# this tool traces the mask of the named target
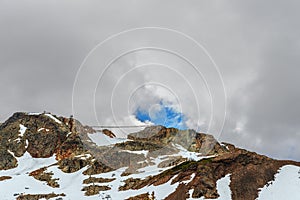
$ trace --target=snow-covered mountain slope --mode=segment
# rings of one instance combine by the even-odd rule
[[[103,134],[81,124],[75,120],[56,116],[49,113],[16,113],[4,123],[0,125],[0,199],[72,199],[111,199],[116,200],[131,199],[142,200],[159,199],[175,200],[192,199],[222,199],[244,200],[300,199],[300,163],[292,161],[279,161],[241,149],[237,148],[230,144],[220,144],[212,136],[190,130],[181,131],[173,128],[157,127],[148,127],[144,130],[129,135],[127,139],[113,138],[111,134]]]
[[[275,180],[270,182],[261,189],[258,200],[287,199],[300,199],[300,168],[296,166],[292,165],[284,165],[275,176]]]
[[[6,200],[15,199],[15,197],[21,194],[35,194],[54,193],[59,194],[63,193],[67,196],[61,196],[61,199],[99,199],[110,196],[113,199],[125,199],[139,194],[155,192],[156,199],[164,199],[173,191],[178,187],[179,183],[171,185],[172,180],[171,180],[164,184],[157,186],[151,186],[143,188],[139,190],[118,191],[119,186],[123,185],[123,181],[128,177],[124,178],[121,175],[125,168],[120,169],[110,172],[97,175],[93,177],[100,178],[115,178],[115,180],[109,183],[102,183],[97,185],[108,185],[112,190],[100,192],[100,194],[91,196],[85,196],[83,191],[81,191],[83,186],[87,186],[90,184],[82,184],[83,180],[90,177],[82,174],[82,172],[87,169],[85,168],[73,173],[64,173],[55,166],[50,167],[46,170],[53,173],[54,177],[59,179],[60,188],[52,188],[48,186],[43,182],[39,181],[28,175],[30,172],[43,167],[52,165],[56,163],[55,157],[45,158],[33,158],[26,152],[22,157],[18,158],[19,167],[4,171],[0,171],[0,176],[9,176],[13,178],[11,179],[0,181],[0,188],[6,188],[1,190],[0,191],[1,199]],[[279,172],[275,177],[275,180],[270,183],[269,186],[265,186],[259,194],[258,200],[271,200],[294,199],[300,199],[300,194],[299,190],[300,186],[300,176],[299,174],[300,168],[292,165],[286,165],[281,168]],[[220,196],[217,200],[227,200],[231,199],[230,182],[230,176],[229,174],[217,181],[217,189]],[[129,176],[134,178],[141,177],[145,177],[156,174],[154,169],[157,168],[157,165],[151,169],[145,169],[145,173]],[[192,178],[184,182],[186,185]],[[192,195],[192,190],[188,192]],[[199,199],[205,199],[203,196]],[[187,198],[190,199],[197,199],[195,198]]]
[[[164,158],[163,157],[159,157],[154,160],[155,164],[154,165],[145,167],[140,169],[140,173],[126,176],[125,178],[122,174],[127,168],[121,168],[110,172],[94,175],[95,178],[99,178],[116,179],[108,183],[98,183],[99,186],[107,186],[111,188],[110,190],[101,192],[97,195],[89,196],[85,196],[83,191],[80,190],[85,186],[93,185],[93,183],[88,184],[84,184],[83,181],[91,176],[81,173],[87,169],[87,166],[73,173],[64,173],[57,167],[55,156],[48,158],[33,158],[27,151],[22,157],[18,158],[18,166],[12,169],[0,171],[0,177],[5,176],[11,177],[11,179],[0,181],[0,188],[7,188],[7,190],[1,190],[0,193],[1,199],[14,199],[16,196],[24,194],[47,194],[51,193],[60,194],[64,194],[67,196],[61,196],[60,199],[99,199],[99,197],[111,197],[111,199],[124,199],[141,194],[155,192],[156,199],[163,199],[167,197],[170,192],[174,191],[180,182],[175,184],[171,184],[172,179],[166,183],[158,186],[151,186],[136,190],[119,191],[120,186],[124,185],[124,181],[130,178],[144,178],[159,174],[162,169],[158,167],[158,164],[162,162]],[[53,178],[58,180],[59,188],[53,188],[47,185],[45,181],[40,181],[29,175],[33,171],[40,169],[46,167],[48,173],[53,173]],[[183,182],[188,183],[193,177],[191,175],[191,179]],[[178,154],[183,154],[186,152],[181,152]]]

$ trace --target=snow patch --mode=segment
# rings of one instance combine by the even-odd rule
[[[17,141],[15,142],[20,143],[21,139],[19,138],[16,139],[12,141]]]
[[[110,137],[106,135],[101,132],[95,132],[97,133],[93,133],[91,134],[89,133],[87,134],[88,136],[92,141],[93,142],[97,145],[100,146],[105,146],[112,145],[117,143],[121,143],[129,140],[125,139],[126,138],[110,138]]]
[[[126,152],[136,154],[143,154],[146,158],[149,152],[148,150],[133,151],[127,150],[122,150],[122,152]]]
[[[19,134],[18,136],[21,137],[23,137],[24,134],[27,128],[28,127],[23,126],[25,125],[20,124],[19,127],[20,127]]]
[[[16,157],[16,158],[18,162],[18,166],[15,168],[7,170],[4,170],[0,171],[0,176],[5,176],[3,175],[12,176],[19,174],[30,172],[40,168],[43,167],[53,164],[57,162],[55,158],[55,156],[53,156],[49,158],[34,158],[27,152],[25,152],[23,156],[19,157]],[[12,152],[8,150],[8,152],[14,155],[13,152]],[[1,181],[0,184],[0,188],[6,188],[1,186]],[[1,193],[0,191],[0,195],[1,197]]]
[[[71,135],[72,133],[73,132],[69,132],[66,136],[67,137]]]
[[[230,200],[231,198],[231,191],[230,186],[229,186],[231,181],[230,178],[230,174],[227,174],[226,176],[222,178],[217,181],[217,190],[220,196],[218,199],[219,200]]]
[[[26,150],[27,148],[29,143],[27,139],[26,138],[25,145]]]
[[[223,143],[219,143],[221,144],[221,146],[225,147],[229,152],[229,150],[228,146]]]
[[[8,150],[7,150],[13,157],[14,155],[14,153],[12,151]]]
[[[166,198],[170,193],[174,192],[179,184],[180,183],[171,184],[172,181],[176,176],[171,179],[166,183],[161,185],[155,186],[151,185],[137,190],[133,190],[119,191],[118,189],[122,184],[123,186],[122,182],[130,177],[126,176],[128,177],[123,177],[121,176],[122,172],[127,168],[121,168],[121,169],[111,172],[103,174],[101,174],[101,177],[106,178],[112,178],[110,177],[116,178],[116,180],[108,184],[112,189],[108,191],[104,191],[100,193],[100,197],[104,197],[108,195],[111,196],[111,199],[125,199],[141,194],[149,192],[150,195],[153,191],[157,200]],[[114,176],[111,175],[114,174]]]
[[[230,174],[227,174],[226,176],[222,178],[217,181],[217,191],[220,196],[216,199],[206,199],[203,197],[200,198],[200,200],[229,200],[233,199],[231,197],[230,183]],[[191,190],[189,190],[190,197],[189,200],[193,200],[196,198],[192,198],[193,189]]]
[[[32,158],[30,154],[27,151],[22,157],[17,158],[18,162],[17,168],[4,171],[0,171],[0,176],[5,175],[13,177],[12,179],[0,182],[0,188],[8,188],[6,191],[0,190],[0,196],[4,199],[14,199],[13,195],[16,193],[20,194],[23,193],[37,194],[42,193],[65,193],[67,197],[60,197],[65,200],[70,199],[99,199],[108,195],[113,199],[124,199],[144,193],[148,192],[151,194],[153,190],[157,199],[165,199],[170,193],[174,192],[180,183],[179,182],[171,185],[171,181],[177,176],[175,176],[166,183],[161,185],[155,186],[152,185],[136,190],[119,191],[119,186],[124,185],[124,181],[129,178],[145,178],[151,175],[155,175],[162,172],[158,167],[159,163],[164,160],[165,156],[160,156],[156,158],[151,158],[155,165],[145,167],[140,169],[142,172],[138,174],[133,174],[125,177],[120,175],[126,170],[126,167],[113,171],[95,175],[92,177],[113,178],[117,179],[108,183],[99,183],[99,185],[106,185],[112,188],[111,190],[99,192],[101,194],[88,197],[84,196],[84,192],[80,190],[85,186],[82,184],[84,179],[89,177],[81,173],[88,168],[86,167],[74,173],[64,173],[55,165],[47,168],[47,172],[53,172],[53,178],[58,178],[57,182],[61,186],[58,188],[52,188],[28,175],[32,171],[56,163],[55,156],[48,158]],[[217,185],[218,191],[222,198],[218,199],[230,199],[230,192],[229,187],[230,179],[228,174],[225,178],[218,180]],[[89,158],[91,154],[84,154],[76,156],[83,159]],[[195,172],[189,180],[183,181],[181,182],[186,184],[195,178]],[[172,167],[166,168],[164,169],[166,170]]]
[[[32,112],[30,112],[26,114],[30,115],[40,115],[42,113]]]
[[[187,184],[195,178],[196,174],[197,173],[193,173],[191,176],[192,177],[188,180],[180,182],[186,184]]]
[[[175,144],[175,148],[176,147],[181,151],[177,154],[188,160],[193,161],[198,161],[205,158],[211,158],[216,156],[217,155],[205,156],[200,156],[203,154],[199,153],[193,152],[187,150],[183,147],[181,145]]]
[[[38,131],[39,132],[43,130],[46,130],[44,131],[49,132],[49,129],[43,128],[39,128]]]
[[[275,176],[275,181],[272,181],[268,183],[270,184],[264,186],[259,193],[259,198],[258,196],[257,200],[268,200],[272,199],[272,200],[293,199],[300,199],[300,191],[299,193],[300,185],[300,167],[299,167],[292,165],[286,165],[282,167],[281,167],[279,171]]]
[[[81,160],[85,160],[92,157],[92,155],[90,154],[81,154],[83,155],[78,155],[74,157],[76,158],[80,158]]]
[[[40,168],[51,165],[57,162],[55,159],[55,155],[49,158],[33,158],[27,151],[21,158],[17,158],[18,162],[18,166],[12,169],[0,171],[0,176],[10,176],[13,178],[5,181],[0,181],[0,188],[5,188],[5,190],[0,190],[1,199],[15,199],[14,194],[32,194],[51,193],[53,192],[58,194],[65,193],[67,197],[62,197],[62,199],[99,199],[99,196],[95,195],[90,197],[84,196],[84,192],[81,191],[82,187],[82,181],[88,177],[81,173],[88,168],[85,167],[78,171],[73,173],[64,173],[56,166],[48,167],[47,172],[54,172],[53,178],[59,178],[58,182],[60,186],[59,188],[54,188],[50,187],[44,183],[35,179],[29,175],[29,173]]]
[[[53,120],[57,123],[61,124],[62,122],[53,116],[54,115],[48,114],[44,114]]]

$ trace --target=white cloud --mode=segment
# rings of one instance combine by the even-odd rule
[[[135,27],[150,26],[168,27],[187,33],[206,47],[218,65],[225,83],[228,100],[226,124],[220,138],[246,148],[276,157],[300,159],[298,153],[291,154],[287,149],[295,145],[294,152],[300,152],[300,147],[296,143],[299,139],[299,88],[299,40],[300,30],[298,25],[299,13],[299,2],[293,1],[276,2],[272,1],[245,1],[241,2],[197,1],[185,2],[173,0],[164,2],[136,1],[133,7],[124,1],[104,2],[44,2],[32,1],[24,2],[2,1],[0,8],[0,77],[2,94],[0,104],[2,121],[16,111],[40,111],[47,110],[67,116],[72,113],[71,102],[73,81],[78,67],[88,52],[96,45],[112,34]],[[75,117],[87,124],[97,124],[94,110],[100,123],[116,123],[113,118],[120,124],[139,124],[132,114],[137,106],[148,107],[162,99],[168,102],[177,110],[181,110],[187,118],[186,124],[191,128],[200,126],[200,130],[215,133],[221,128],[223,108],[222,91],[219,87],[220,83],[206,55],[194,45],[178,35],[165,32],[150,31],[129,36],[123,35],[99,49],[89,62],[92,67],[81,72],[84,76],[79,82],[75,112]],[[185,56],[201,69],[205,80],[189,65],[181,58],[169,52],[149,50],[135,52],[116,60],[102,78],[95,93],[95,108],[93,101],[99,75],[107,64],[116,56],[128,50],[148,46],[161,46]],[[166,88],[148,85],[143,89],[135,88],[151,81],[166,86]],[[147,63],[157,63],[166,65],[146,66],[128,72],[131,68]],[[240,138],[232,133],[238,129],[242,133]],[[206,80],[211,91],[211,97],[205,85]],[[211,105],[214,106],[214,115],[211,119]]]

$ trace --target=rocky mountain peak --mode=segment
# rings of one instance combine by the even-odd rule
[[[300,166],[299,162],[275,160],[259,154],[238,148],[231,144],[225,143],[220,143],[211,135],[190,130],[182,130],[160,126],[147,127],[143,130],[129,134],[127,139],[118,138],[108,129],[98,132],[87,126],[83,126],[77,119],[56,116],[50,113],[18,113],[14,114],[6,121],[0,125],[0,184],[13,184],[14,180],[22,181],[21,177],[25,178],[29,176],[34,178],[34,180],[47,183],[45,187],[49,187],[56,193],[28,194],[20,193],[21,187],[13,194],[19,199],[35,199],[56,197],[71,199],[74,192],[82,198],[89,196],[113,197],[117,199],[162,199],[179,200],[202,197],[212,199],[218,198],[220,194],[217,188],[217,182],[224,178],[229,180],[230,195],[233,200],[246,199],[257,199],[259,192],[259,188],[265,187],[273,180],[281,167],[289,165]],[[33,165],[24,168],[24,160],[29,163],[35,159],[41,159]],[[68,193],[67,186],[81,190]],[[69,181],[69,185],[65,185],[67,177],[73,177],[75,180]],[[173,188],[166,191],[162,190],[161,187]],[[24,187],[29,188],[26,181]],[[46,164],[40,164],[44,160]]]
[[[168,128],[161,126],[150,126],[141,131],[129,134],[128,139],[154,142],[159,144],[163,144],[167,145],[172,144],[176,144],[180,145],[186,149],[190,151],[202,153],[204,155],[213,155],[217,153],[227,152],[227,147],[220,145],[218,141],[211,135],[202,133],[198,133],[194,130],[190,129],[186,130],[181,130],[174,128]]]

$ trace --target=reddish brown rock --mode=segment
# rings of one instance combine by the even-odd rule
[[[0,181],[8,180],[12,178],[13,177],[7,176],[0,176]]]
[[[185,189],[187,189],[184,184],[179,184],[179,185],[176,189],[176,191],[172,193],[164,199],[167,200],[187,200],[185,199],[189,198],[188,190]]]
[[[57,181],[58,180],[60,179],[57,178],[55,179],[51,177],[54,175],[53,172],[46,172],[47,168],[45,167],[43,168],[41,168],[30,173],[29,176],[32,176],[37,180],[41,181],[45,181],[50,187],[57,188],[59,187],[59,185]]]
[[[115,138],[116,136],[113,132],[107,129],[103,129],[102,132],[104,134],[110,137],[111,138]]]
[[[47,199],[47,200],[52,198],[62,196],[62,197],[67,195],[63,194],[65,193],[59,194],[52,193],[48,194],[22,194],[17,197],[17,200],[34,200]]]
[[[90,196],[99,194],[100,191],[104,191],[112,189],[111,188],[107,186],[91,185],[83,187],[82,191],[85,191],[85,194],[86,196]]]
[[[142,194],[132,197],[125,199],[128,200],[155,200],[154,194],[150,196],[149,193],[145,193],[143,194]]]
[[[206,198],[213,199],[219,197],[216,187],[216,181],[230,173],[231,181],[230,186],[232,193],[232,199],[235,200],[246,199],[253,200],[258,197],[258,189],[263,187],[270,181],[274,179],[274,176],[282,165],[290,164],[300,166],[300,163],[292,161],[279,161],[251,152],[242,149],[236,148],[231,144],[230,151],[213,158],[208,158],[198,161],[188,161],[180,164],[158,175],[143,180],[137,179],[128,179],[123,190],[132,189],[138,189],[150,185],[160,185],[166,183],[172,178],[174,178],[171,184],[188,180],[193,173],[196,176],[187,184],[180,184],[176,190],[176,191],[169,195],[167,199],[185,199],[189,194],[186,192],[193,189],[192,198],[199,198],[203,196]]]

